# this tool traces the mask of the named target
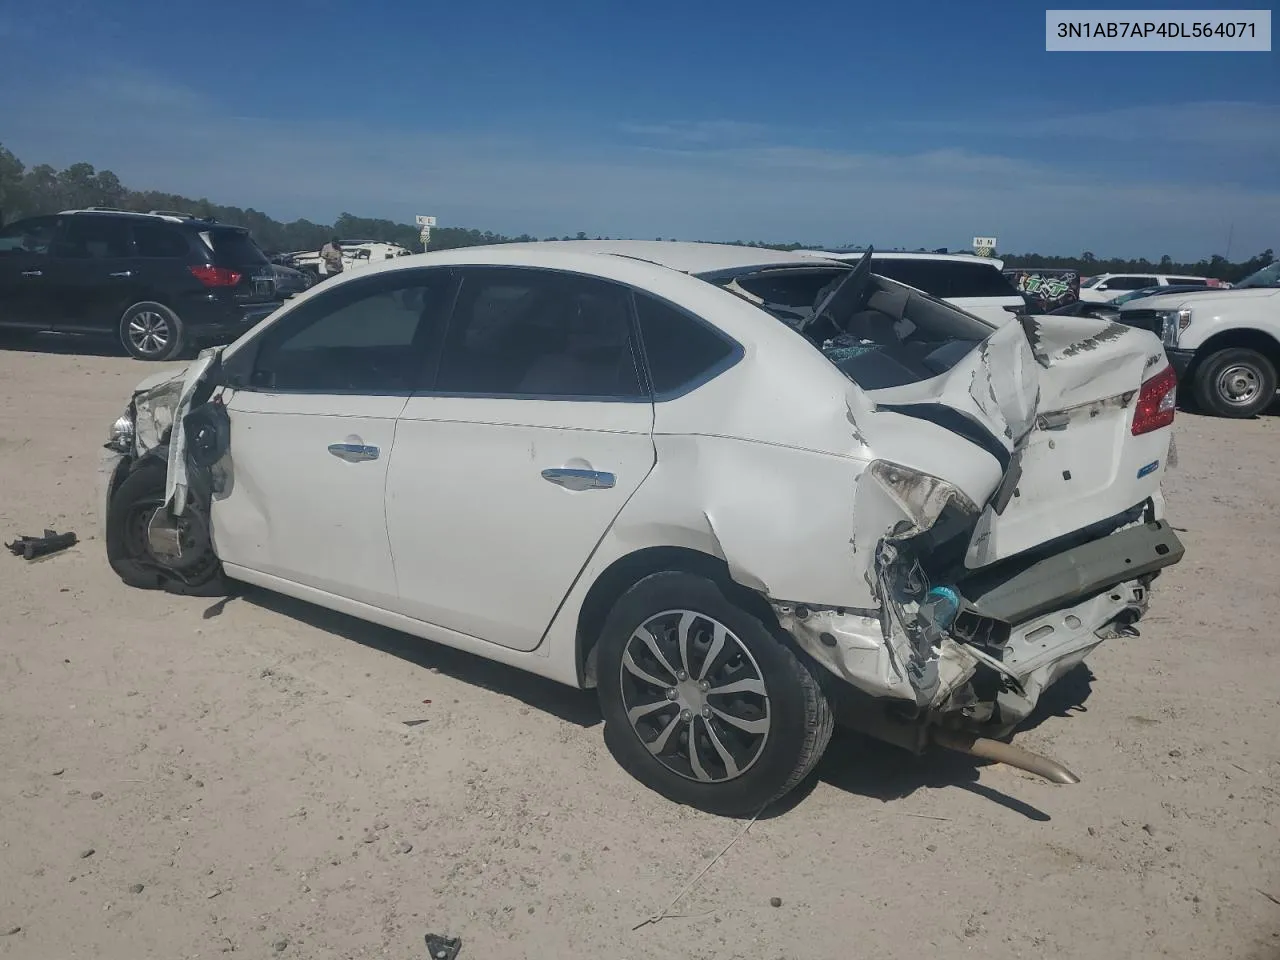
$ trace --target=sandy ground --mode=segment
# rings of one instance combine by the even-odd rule
[[[1061,759],[1083,776],[1082,784],[1058,788],[1008,769],[941,754],[918,759],[845,736],[834,741],[815,783],[751,828],[669,804],[625,777],[604,748],[594,697],[259,591],[223,604],[126,589],[109,570],[96,529],[93,478],[100,443],[135,382],[153,368],[55,343],[27,352],[0,349],[0,531],[6,540],[47,526],[80,532],[81,545],[34,565],[0,554],[0,956],[8,958],[425,957],[424,933],[460,935],[467,958],[849,958],[854,957],[1255,958],[1280,956],[1276,729],[1280,720],[1278,416],[1237,423],[1183,415],[1177,425],[1181,462],[1167,484],[1171,520],[1185,531],[1188,559],[1160,581],[1141,638],[1111,642],[1067,680],[1019,741]],[[669,918],[634,931],[710,864]]]

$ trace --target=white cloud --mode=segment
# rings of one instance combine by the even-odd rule
[[[1251,253],[1276,243],[1272,226],[1280,220],[1280,190],[1199,183],[1162,183],[1154,177],[1098,184],[1063,166],[953,147],[907,152],[837,150],[751,124],[720,120],[618,125],[621,139],[613,144],[550,130],[537,135],[393,130],[365,125],[357,117],[308,121],[281,119],[243,116],[206,95],[141,73],[116,71],[80,86],[0,102],[0,126],[6,145],[28,163],[85,161],[114,170],[131,187],[162,189],[265,210],[276,217],[330,220],[342,211],[408,220],[416,213],[433,213],[444,223],[542,235],[585,232],[616,236],[792,240],[813,243],[872,242],[879,246],[961,246],[976,234],[998,235],[1004,251],[1076,252],[1197,258],[1221,249],[1229,228],[1234,225],[1233,253]]]

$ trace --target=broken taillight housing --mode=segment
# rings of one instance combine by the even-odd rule
[[[205,287],[229,287],[236,286],[241,280],[243,275],[239,272],[228,268],[208,265],[196,265],[188,267],[190,271]]]
[[[1132,435],[1137,436],[1171,425],[1175,420],[1177,377],[1172,366],[1166,366],[1163,370],[1142,384],[1139,394],[1132,424]]]

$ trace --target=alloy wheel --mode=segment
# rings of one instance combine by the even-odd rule
[[[759,759],[769,735],[771,718],[769,696],[760,667],[744,643],[723,624],[709,616],[690,610],[669,610],[650,617],[627,639],[620,670],[620,686],[624,708],[633,731],[654,758],[680,777],[706,783],[726,782],[742,775]]]
[[[172,335],[169,323],[166,318],[156,311],[144,310],[134,315],[128,322],[127,335],[131,343],[138,352],[150,356],[159,355],[168,347]]]

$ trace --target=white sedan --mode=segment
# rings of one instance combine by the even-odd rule
[[[858,265],[737,246],[649,242],[557,242],[476,248],[397,258],[306,291],[234,344],[140,386],[112,430],[102,469],[105,539],[112,567],[132,586],[214,595],[234,580],[278,591],[579,687],[597,689],[610,750],[631,775],[671,799],[728,815],[752,814],[798,785],[820,760],[836,719],[918,752],[931,742],[1016,764],[1064,783],[1075,779],[1064,766],[999,742],[1032,711],[1042,691],[1108,637],[1126,634],[1147,609],[1150,582],[1184,550],[1162,518],[1161,479],[1170,453],[1176,384],[1158,340],[1149,332],[1075,318],[1024,318],[997,328]]]

